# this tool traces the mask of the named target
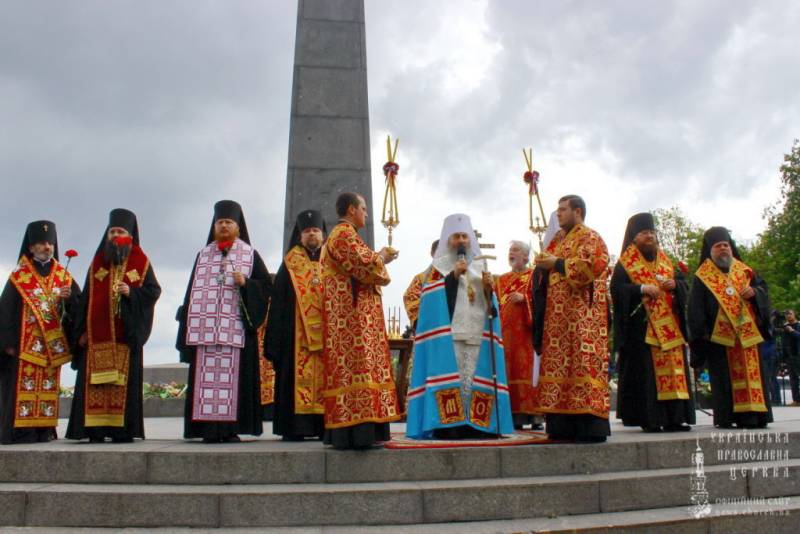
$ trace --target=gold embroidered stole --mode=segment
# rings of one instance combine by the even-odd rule
[[[323,287],[321,282],[322,270],[321,263],[310,260],[305,250],[300,246],[296,246],[287,253],[284,261],[291,278],[296,299],[294,337],[295,387],[294,386],[295,414],[323,414],[324,364],[322,359],[323,339],[323,329],[322,306]]]
[[[58,296],[59,289],[71,286],[72,277],[54,258],[50,274],[46,277],[40,276],[27,257],[23,256],[10,279],[23,301],[20,332],[19,361],[14,408],[14,428],[57,426],[58,398],[60,386],[60,366],[71,360],[68,342],[61,326],[62,304]]]
[[[260,385],[261,383],[260,394],[260,405],[265,406],[274,403],[275,381],[275,371],[272,362],[266,359],[265,354],[265,338],[266,326],[267,320],[257,329],[259,363]]]
[[[102,253],[96,255],[90,268],[89,285],[89,299],[87,323],[88,345],[87,349],[85,411],[85,427],[103,426],[123,427],[124,421],[125,405],[130,362],[130,352],[119,311],[119,295],[112,289],[119,280],[134,288],[140,288],[149,267],[149,261],[139,246],[134,245],[128,257],[122,265],[111,267],[111,272],[105,267]]]
[[[749,285],[754,272],[741,261],[734,259],[728,274],[722,273],[709,257],[699,268],[696,275],[716,298],[719,308],[710,340],[726,347],[733,396],[734,412],[767,412],[760,372],[758,345],[763,339],[756,325],[751,305],[740,296],[740,292]]]
[[[564,266],[565,274],[562,274],[555,269],[551,270],[548,277],[548,285],[552,287],[564,279],[571,288],[576,289],[589,283],[595,278],[590,266],[576,257],[576,250],[582,240],[591,230],[582,224],[577,224],[560,239],[553,239],[545,251],[559,258],[564,259]]]
[[[647,312],[648,321],[645,342],[651,346],[651,355],[654,367],[657,396],[657,400],[689,399],[688,382],[685,374],[683,349],[685,341],[681,332],[678,320],[672,309],[672,295],[666,292],[656,299],[643,299],[643,305]],[[672,263],[663,251],[659,249],[654,264],[649,264],[635,245],[631,244],[625,250],[619,260],[633,283],[640,285],[647,284],[659,286],[662,281],[674,278],[674,271]]]
[[[530,299],[531,289],[531,282],[533,273],[533,269],[526,269],[525,271],[519,272],[512,271],[496,277],[495,279],[500,308],[501,320],[503,316],[503,311],[508,303],[508,300],[511,294],[516,292],[520,293],[526,297],[525,317],[529,325],[532,323],[532,308]]]

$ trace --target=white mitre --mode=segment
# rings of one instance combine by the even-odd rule
[[[445,218],[440,236],[439,243],[434,255],[433,265],[441,274],[446,276],[452,271],[457,260],[456,254],[450,250],[448,245],[449,239],[453,234],[460,233],[466,233],[470,238],[470,245],[466,252],[466,260],[468,264],[472,264],[472,259],[480,255],[480,252],[474,230],[473,230],[469,216],[465,214],[452,214]]]
[[[543,244],[545,249],[547,248],[552,240],[560,229],[558,222],[557,216],[557,212],[553,211],[550,216],[545,234],[544,233]]]

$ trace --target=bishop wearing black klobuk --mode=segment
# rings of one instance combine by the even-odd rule
[[[629,219],[619,260],[615,266],[610,285],[614,308],[614,342],[619,353],[618,366],[619,379],[617,417],[627,426],[639,426],[647,432],[690,430],[695,419],[686,354],[686,330],[685,309],[689,291],[685,279],[658,245],[654,220],[650,213],[639,213]]]
[[[205,443],[240,442],[239,434],[259,435],[263,432],[257,330],[265,322],[271,290],[271,284],[268,271],[258,252],[252,247],[241,205],[229,199],[215,203],[213,218],[206,245],[197,255],[183,303],[177,314],[179,327],[176,345],[182,362],[190,364],[184,419],[184,438],[202,438]]]
[[[771,337],[770,324],[770,304],[766,282],[742,261],[737,248],[727,229],[713,226],[705,232],[699,265],[692,283],[688,307],[688,316],[692,367],[699,368],[707,365],[710,379],[714,425],[721,428],[765,428],[773,419],[770,403],[766,395],[765,375],[760,356],[760,343]]]
[[[56,438],[60,381],[60,367],[71,359],[69,347],[71,343],[71,316],[80,295],[79,287],[58,260],[58,247],[56,227],[52,221],[41,220],[32,222],[26,228],[17,263],[0,297],[0,443],[5,444],[49,441]]]
[[[273,364],[276,374],[276,396],[273,432],[289,442],[306,438],[322,438],[324,434],[324,410],[322,395],[324,384],[322,324],[323,292],[319,259],[326,232],[325,224],[321,212],[307,209],[299,214],[285,257],[276,275],[265,339],[265,355]]]
[[[128,210],[119,208],[110,211],[108,223],[91,263],[75,317],[75,337],[78,341],[72,365],[77,371],[75,390],[66,437],[78,440],[86,438],[93,442],[103,442],[107,437],[116,442],[126,442],[145,437],[143,419],[143,348],[149,337],[152,329],[155,305],[162,292],[148,258],[141,248],[138,224],[135,214]]]

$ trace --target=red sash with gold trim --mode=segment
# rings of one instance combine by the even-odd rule
[[[140,288],[149,267],[149,260],[139,246],[134,245],[127,259],[120,266],[106,265],[102,253],[95,256],[92,262],[89,279],[89,316],[87,321],[88,341],[86,376],[85,415],[85,427],[107,426],[124,427],[125,402],[130,361],[130,356],[123,325],[118,310],[120,295],[111,289],[121,280],[132,288]]]
[[[272,362],[265,358],[265,339],[266,321],[257,329],[259,363],[260,385],[260,405],[265,406],[274,403],[275,385],[275,371]]]
[[[295,378],[294,398],[296,414],[324,414],[323,398],[324,378],[322,314],[323,287],[321,283],[322,270],[321,263],[310,260],[302,246],[295,246],[285,256],[284,261],[291,278],[296,299],[295,311],[294,346]]]
[[[15,411],[14,428],[57,426],[60,379],[60,366],[70,361],[72,357],[69,351],[69,345],[61,326],[62,306],[58,293],[61,288],[71,287],[72,277],[54,258],[50,274],[42,278],[26,256],[22,256],[17,267],[11,275],[10,280],[19,293],[23,303],[21,319],[18,373],[14,407]]]
[[[531,289],[533,270],[528,269],[521,272],[509,272],[496,277],[497,296],[500,308],[500,317],[506,366],[506,372],[510,395],[512,413],[536,414],[536,389],[533,385],[534,352],[531,331],[533,320],[533,307]],[[521,293],[525,298],[525,303],[515,304],[509,302],[509,298],[512,293]]]
[[[662,400],[689,399],[688,385],[684,365],[684,349],[685,341],[681,332],[678,320],[672,309],[672,295],[666,292],[656,299],[643,299],[643,305],[647,312],[648,321],[645,342],[651,346],[651,355],[654,365],[657,399]],[[619,260],[632,282],[640,285],[647,284],[659,286],[662,281],[674,278],[674,269],[672,263],[663,251],[659,249],[654,263],[647,262],[635,244],[631,244],[625,250]]]
[[[740,292],[749,285],[754,272],[744,263],[735,258],[727,275],[720,270],[711,259],[706,259],[698,269],[696,275],[711,292],[719,304],[719,308],[711,338],[712,342],[725,346],[728,362],[733,395],[734,412],[767,412],[760,372],[760,359],[757,345],[764,341],[758,329],[753,315],[752,304],[741,298]]]

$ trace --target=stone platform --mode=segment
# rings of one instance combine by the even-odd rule
[[[757,527],[760,532],[795,532],[800,510],[800,408],[778,408],[770,436],[780,435],[781,443],[768,443],[765,435],[751,430],[719,434],[704,415],[693,432],[676,434],[646,434],[614,424],[609,442],[597,445],[562,444],[464,449],[333,451],[316,442],[284,443],[267,434],[238,444],[207,445],[180,440],[183,420],[175,418],[146,419],[148,440],[131,444],[94,444],[60,441],[44,444],[0,447],[0,525],[36,527],[106,527],[234,529],[294,527],[291,532],[497,532],[610,528],[633,532],[646,531],[733,532]],[[704,480],[711,504],[710,517],[695,519],[689,514],[692,455],[699,447],[705,455]],[[770,515],[752,515],[768,509],[761,503],[723,505],[717,499],[785,498],[769,507]]]

